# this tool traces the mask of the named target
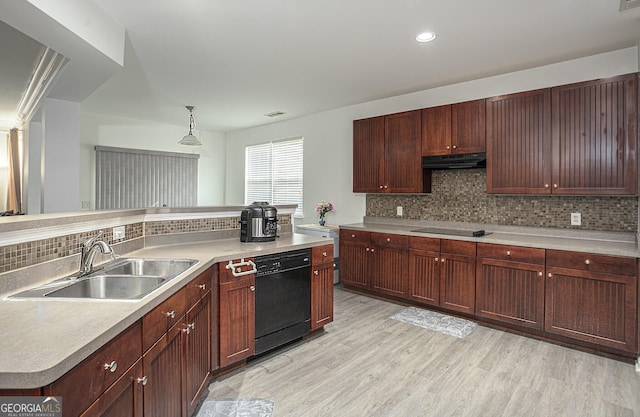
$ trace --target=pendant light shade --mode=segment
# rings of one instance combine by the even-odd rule
[[[194,106],[186,106],[190,114],[189,119],[189,130],[188,134],[183,137],[178,143],[183,145],[194,146],[202,146],[202,143],[198,139],[192,132],[195,127],[195,121],[193,113]]]

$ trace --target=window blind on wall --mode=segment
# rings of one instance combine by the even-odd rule
[[[302,217],[303,213],[303,138],[297,138],[270,142],[246,147],[245,160],[245,203],[250,204],[256,201],[265,201],[275,205],[286,204],[298,204],[297,208],[294,214],[295,217]]]
[[[96,146],[96,209],[110,209],[156,207],[184,207],[197,205],[197,194],[198,154],[192,154]]]

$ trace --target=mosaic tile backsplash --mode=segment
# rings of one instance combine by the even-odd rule
[[[0,273],[5,272],[80,253],[82,243],[91,237],[95,237],[99,230],[96,230],[10,245],[0,246]],[[181,220],[142,222],[125,226],[125,235],[123,239],[113,240],[109,234],[105,234],[104,239],[107,243],[112,244],[148,236],[181,233],[188,233],[218,230],[239,230],[239,216],[220,218],[206,218]],[[287,230],[291,230],[291,215],[278,215],[278,224],[283,226]]]
[[[403,195],[397,194],[368,194],[366,201],[366,216],[396,218],[396,206],[403,206],[403,218],[422,220],[468,222],[505,225],[564,228],[599,231],[638,232],[638,198],[631,196],[542,196],[520,195],[494,195],[486,193],[486,169],[468,169],[466,170],[445,170],[432,172],[432,194]],[[575,212],[581,213],[582,226],[570,226],[570,214]]]

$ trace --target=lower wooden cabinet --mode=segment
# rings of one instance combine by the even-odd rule
[[[371,249],[370,253],[372,260],[370,271],[371,281],[371,290],[377,293],[403,298],[407,295],[408,284],[407,276],[409,271],[408,263],[409,251],[409,241],[408,236],[403,235],[375,233],[371,233]]]
[[[211,297],[205,296],[197,302],[186,314],[186,328],[182,330],[184,343],[183,350],[184,360],[183,364],[184,368],[183,376],[184,386],[183,408],[185,408],[183,416],[187,417],[192,415],[198,405],[200,396],[207,386],[212,368],[211,359],[211,334],[212,330]]]
[[[316,330],[333,321],[334,289],[333,287],[334,267],[332,256],[334,250],[332,245],[314,247],[312,251],[311,286],[311,315],[310,330]]]
[[[143,417],[143,389],[144,385],[147,381],[143,375],[143,367],[142,360],[140,359],[96,401],[80,417]],[[67,403],[63,401],[63,411]]]
[[[339,241],[340,249],[340,279],[344,285],[360,289],[368,290],[370,286],[371,253],[370,240],[371,232],[364,232],[341,229]]]
[[[440,303],[440,277],[441,273],[440,250],[440,239],[414,237],[410,237],[409,264],[409,286],[407,294],[407,298],[421,303],[438,306]]]
[[[441,256],[440,261],[441,265],[440,278],[440,306],[452,310],[470,314],[475,313],[475,293],[476,243],[474,242],[447,240],[441,240]]]
[[[219,326],[220,330],[219,345],[219,365],[223,368],[243,360],[255,354],[255,275],[251,274],[238,277],[234,277],[231,271],[227,269],[225,264],[218,264],[220,281],[219,290]],[[238,260],[233,262],[237,264]]]
[[[476,315],[505,323],[541,330],[544,326],[545,249],[541,249],[479,243],[477,247],[476,298]]]
[[[147,383],[144,387],[144,416],[182,416],[183,411],[182,390],[183,360],[182,334],[183,324],[178,323],[162,336],[143,356],[143,369],[144,375],[147,379]]]

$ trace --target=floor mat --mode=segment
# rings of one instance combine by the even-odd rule
[[[471,333],[478,324],[471,321],[446,315],[433,311],[421,309],[414,307],[409,307],[392,316],[391,319],[414,325],[439,332],[459,338],[464,338]]]
[[[272,417],[274,405],[273,400],[269,399],[208,399],[204,401],[195,417]]]

